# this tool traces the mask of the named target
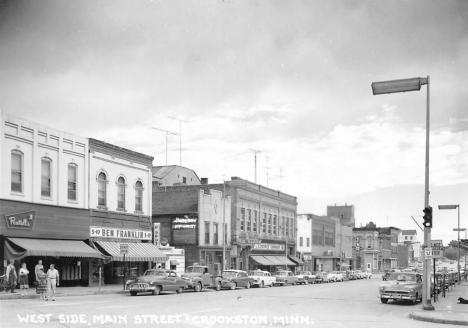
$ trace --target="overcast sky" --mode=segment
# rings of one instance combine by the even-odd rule
[[[468,32],[468,1],[458,1],[324,1],[114,1],[12,1],[0,0],[0,110],[48,126],[82,136],[95,138],[153,156],[155,165],[166,165],[166,134],[151,127],[182,134],[182,160],[179,151],[179,135],[168,135],[168,164],[182,164],[215,183],[236,176],[255,182],[254,149],[262,152],[257,154],[257,182],[298,197],[298,213],[326,214],[326,204],[355,204],[359,224],[371,221],[407,229],[418,229],[409,216],[414,215],[420,223],[424,201],[424,160],[427,86],[418,92],[373,96],[371,86],[374,81],[430,76],[431,132],[431,189],[444,188],[443,198],[430,198],[434,209],[441,201],[461,204],[462,217],[468,210],[467,194],[459,193],[468,182]],[[433,236],[447,241],[457,237],[451,230],[458,224],[456,211],[444,211],[436,214],[447,221],[434,227]],[[466,215],[461,224],[468,226]],[[188,121],[182,123],[169,117]]]

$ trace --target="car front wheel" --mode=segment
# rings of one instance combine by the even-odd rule
[[[381,302],[385,304],[388,303],[388,299],[386,298],[381,298],[381,300],[380,298]]]
[[[158,286],[156,286],[154,290],[152,292],[153,295],[159,295],[160,293],[160,287]]]
[[[246,289],[249,289],[251,285],[250,286],[250,282],[247,282]]]
[[[137,292],[135,291],[130,291],[130,295],[132,296],[136,296],[137,294]]]
[[[195,288],[194,286],[194,291],[196,292],[200,292],[202,288],[202,287],[201,283],[196,283]]]
[[[263,288],[264,287],[264,283],[262,280],[259,285],[259,288]]]
[[[175,291],[180,294],[181,292],[182,294],[183,289],[184,288],[180,287]]]

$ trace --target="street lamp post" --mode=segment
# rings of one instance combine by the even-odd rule
[[[415,78],[376,82],[372,83],[373,94],[377,95],[404,92],[419,91],[422,85],[427,85],[426,118],[426,140],[425,163],[425,183],[424,204],[424,208],[429,208],[429,150],[430,116],[430,78],[428,75],[427,78]],[[430,280],[430,259],[424,259],[423,266],[423,273],[422,310],[434,310],[434,307],[431,303]],[[431,233],[431,228],[426,226],[424,227],[424,247],[430,247]]]
[[[464,231],[466,229],[460,229],[460,205],[439,205],[439,210],[443,210],[458,209],[458,228],[452,230],[458,232],[458,265],[457,269],[458,273],[458,284],[462,283],[461,282],[460,275],[460,231]]]

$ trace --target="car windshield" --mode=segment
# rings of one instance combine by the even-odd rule
[[[250,271],[249,275],[254,276],[264,276],[264,273],[263,272],[255,271]]]
[[[156,271],[150,270],[145,272],[144,276],[163,276],[167,275],[167,273],[163,271]]]
[[[411,275],[398,273],[392,273],[389,278],[389,280],[404,281],[416,281],[416,277],[415,275]]]
[[[201,267],[187,267],[186,272],[189,273],[193,272],[198,273],[203,273],[203,268]]]
[[[237,274],[237,272],[233,271],[223,271],[222,275],[224,276],[235,277]]]
[[[288,272],[286,271],[281,271],[277,272],[277,275],[280,276],[287,276],[288,274]]]
[[[305,275],[310,275],[310,272],[306,271],[300,271],[300,273],[298,274]]]

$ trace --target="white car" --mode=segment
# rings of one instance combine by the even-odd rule
[[[249,277],[255,278],[254,279],[253,285],[258,287],[261,288],[265,286],[269,286],[272,287],[275,285],[276,281],[276,277],[272,276],[271,276],[270,272],[266,271],[258,270],[253,270],[249,272]]]
[[[364,271],[363,273],[361,270],[356,270],[355,272],[357,280],[358,279],[364,279],[365,277]]]
[[[343,281],[343,275],[338,271],[332,271],[327,274],[329,282],[332,282]]]
[[[363,277],[368,279],[372,278],[372,272],[368,271],[364,272],[363,273]]]

